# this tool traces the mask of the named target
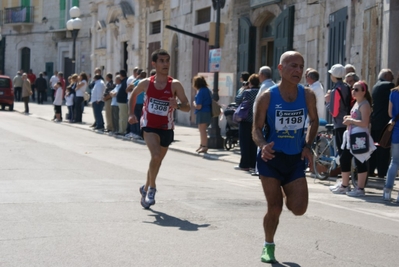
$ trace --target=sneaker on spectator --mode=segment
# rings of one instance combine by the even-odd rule
[[[135,139],[140,140],[142,140],[142,137],[136,134],[132,133],[132,137]]]
[[[342,181],[341,180],[337,180],[335,185],[329,187],[330,191],[332,191],[338,188],[342,185]]]
[[[145,198],[145,202],[148,206],[148,207],[155,204],[155,200],[156,188],[153,188],[149,187],[147,193],[147,194]]]
[[[335,194],[346,194],[351,191],[351,190],[350,186],[347,186],[346,188],[341,185],[339,187],[331,191]]]
[[[388,201],[392,200],[391,199],[391,195],[392,189],[384,188],[383,195],[383,200]]]
[[[358,197],[365,196],[365,191],[357,188],[353,189],[355,190],[345,193],[349,196],[354,197]]]
[[[124,136],[127,138],[133,138],[133,133],[129,133]]]

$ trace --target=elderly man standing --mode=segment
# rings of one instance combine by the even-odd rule
[[[391,89],[396,86],[392,82],[394,78],[392,71],[389,69],[382,69],[379,74],[377,83],[374,86],[371,93],[372,93],[373,104],[372,107],[373,111],[371,115],[371,136],[375,142],[379,142],[381,133],[383,129],[390,119],[388,112],[389,97],[390,95]],[[382,178],[386,175],[390,161],[390,148],[383,148],[378,146],[376,151],[371,155],[369,162],[369,176],[376,176],[374,172],[376,168],[378,177]]]
[[[14,93],[15,97],[15,101],[19,102],[21,101],[21,97],[23,82],[22,75],[20,71],[18,71],[16,76],[13,79]]]
[[[319,119],[326,119],[325,115],[326,111],[324,100],[325,93],[322,85],[319,81],[319,74],[316,70],[312,69],[307,73],[306,80],[311,90],[315,93],[316,99],[316,103],[317,111]]]
[[[270,67],[268,66],[262,66],[259,70],[259,80],[261,84],[260,88],[257,95],[256,94],[255,102],[253,108],[254,112],[256,109],[256,99],[266,90],[271,87],[275,85],[275,82],[271,79],[272,75],[272,72]]]

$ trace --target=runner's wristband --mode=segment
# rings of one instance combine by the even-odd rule
[[[312,146],[309,144],[305,143],[303,147],[304,148],[309,148],[307,149],[312,150]]]

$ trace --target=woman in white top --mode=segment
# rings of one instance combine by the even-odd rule
[[[84,100],[84,94],[85,94],[88,82],[87,83],[88,79],[86,73],[82,72],[79,76],[78,79],[78,83],[75,89],[75,116],[74,122],[79,123],[83,122],[82,121],[83,106]]]
[[[54,107],[55,115],[55,122],[61,122],[62,114],[62,106],[63,96],[62,98],[63,93],[62,88],[62,84],[61,82],[57,82],[54,88],[55,88],[56,92],[55,93],[55,99],[53,103]]]

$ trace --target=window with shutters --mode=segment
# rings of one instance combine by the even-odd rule
[[[79,0],[59,0],[60,2],[60,8],[59,27],[61,29],[65,29],[66,27],[66,22],[71,18],[69,14],[69,10],[73,7],[75,6],[79,7]]]

